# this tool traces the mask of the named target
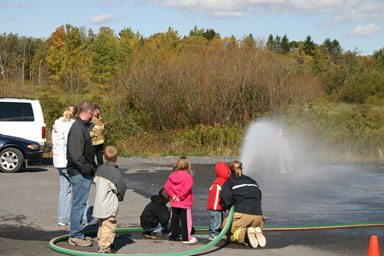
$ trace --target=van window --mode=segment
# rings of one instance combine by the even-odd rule
[[[32,107],[30,103],[24,103],[4,102],[0,102],[0,121],[34,121],[34,117]]]

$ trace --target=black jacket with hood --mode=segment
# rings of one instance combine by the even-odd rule
[[[70,129],[68,134],[67,151],[67,171],[69,176],[74,176],[78,174],[87,174],[93,176],[97,168],[97,165],[94,159],[95,155],[89,130],[92,124],[90,121],[83,120],[78,116],[76,120],[73,124]]]
[[[158,195],[155,195],[151,196],[151,201],[144,209],[140,217],[140,219],[141,227],[146,230],[156,228],[159,224],[159,222],[162,227],[167,227],[170,216],[170,213],[167,206],[166,205],[167,201],[166,201],[159,196]]]

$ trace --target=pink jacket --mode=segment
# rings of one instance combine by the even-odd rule
[[[171,197],[171,206],[176,208],[191,209],[194,197],[192,192],[193,180],[192,176],[185,170],[179,170],[169,175],[169,177],[164,187],[165,192]],[[179,202],[172,200],[172,199],[175,194],[180,200]]]

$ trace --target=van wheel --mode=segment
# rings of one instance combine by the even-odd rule
[[[23,155],[20,150],[19,150],[15,148],[5,148],[7,149],[3,149],[0,153],[0,171],[7,173],[12,173],[16,172],[20,170],[23,164],[24,159]]]

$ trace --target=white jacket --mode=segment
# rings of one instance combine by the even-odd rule
[[[65,122],[63,121],[63,117],[60,117],[60,118],[56,120],[53,126],[52,135],[52,140],[53,148],[52,146],[53,158],[53,164],[55,168],[66,168],[67,164],[67,145],[68,133],[71,127],[75,120],[71,119]]]
[[[115,184],[105,178],[96,175],[94,179],[95,184],[96,188],[96,193],[94,203],[93,216],[99,219],[105,219],[111,216],[116,216],[118,212],[119,208],[118,199],[116,193],[117,189]]]

